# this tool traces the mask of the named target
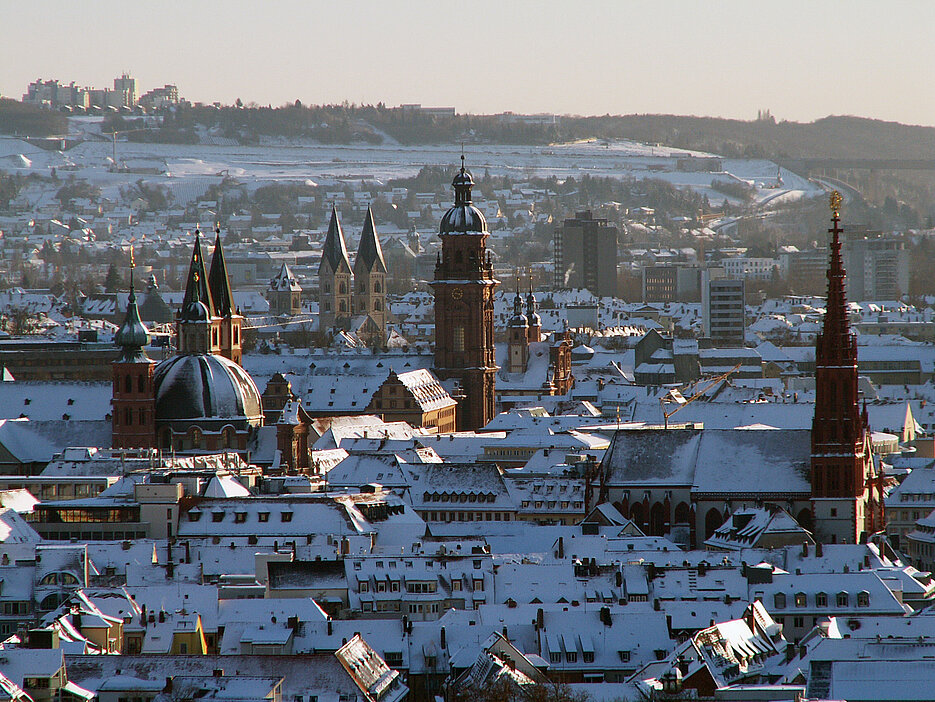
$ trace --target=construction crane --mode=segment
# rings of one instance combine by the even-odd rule
[[[117,163],[117,134],[124,135],[133,133],[153,131],[156,128],[150,127],[148,128],[142,128],[126,130],[115,130],[112,132],[113,154],[112,158],[113,160],[113,166],[114,171],[119,170]]]
[[[710,381],[700,390],[687,399],[680,393],[678,389],[673,389],[660,398],[660,403],[664,419],[664,428],[668,429],[668,421],[669,417],[700,397],[713,387],[730,376],[741,368],[741,364],[739,362],[729,370],[710,379]],[[678,404],[676,408],[668,412],[665,409],[666,402]]]

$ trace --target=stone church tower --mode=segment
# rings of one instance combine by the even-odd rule
[[[351,302],[351,269],[342,228],[334,205],[318,271],[319,283],[319,329],[324,332],[334,327],[348,328],[352,313]]]
[[[240,365],[242,360],[242,328],[244,319],[235,305],[232,290],[221,243],[220,228],[216,228],[216,240],[208,277],[208,281],[213,305],[212,313],[219,321],[219,354]]]
[[[849,328],[845,295],[845,273],[841,253],[839,210],[842,196],[835,191],[831,196],[832,220],[826,313],[816,344],[816,400],[811,437],[811,489],[816,538],[822,541],[856,543],[869,534],[883,529],[882,471],[874,467],[866,407],[861,413],[858,394],[858,363],[856,338]]]
[[[377,328],[381,346],[386,340],[386,281],[387,269],[380,243],[376,232],[372,210],[368,207],[353,270],[354,276],[354,301],[353,312],[354,316],[370,316]]]
[[[497,370],[494,345],[494,291],[499,282],[493,277],[493,266],[485,244],[489,234],[484,216],[471,202],[471,191],[474,184],[471,174],[465,170],[463,154],[462,165],[452,184],[455,192],[455,202],[442,218],[439,230],[442,246],[432,284],[435,301],[435,373],[441,379],[458,378],[463,396],[458,411],[458,424],[460,430],[474,430],[485,426],[495,415],[495,378]]]

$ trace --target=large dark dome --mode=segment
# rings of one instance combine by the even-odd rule
[[[262,416],[262,406],[259,391],[249,374],[237,364],[223,357],[215,355],[179,355],[161,362],[155,369],[154,376],[157,423],[176,420],[207,419],[219,419],[259,420]]]
[[[471,173],[464,168],[462,154],[462,167],[451,182],[455,192],[455,203],[445,214],[440,221],[439,234],[464,233],[487,233],[487,224],[484,216],[479,209],[473,206],[471,199],[471,192],[474,182]]]
[[[439,231],[440,234],[455,233],[487,233],[487,224],[485,218],[481,211],[471,204],[452,206],[441,219]]]

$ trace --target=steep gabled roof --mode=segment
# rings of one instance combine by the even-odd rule
[[[221,245],[220,230],[218,229],[208,280],[213,304],[212,309],[213,314],[221,317],[234,314],[235,309],[230,281]]]
[[[200,231],[196,229],[194,246],[186,286],[186,290],[182,305],[182,310],[186,310],[191,305],[200,301],[206,305],[209,310],[215,310],[208,281],[208,276],[205,268],[201,244]]]
[[[297,279],[285,261],[281,265],[280,271],[270,280],[270,290],[275,291],[294,291],[301,292],[302,289],[299,284]]]
[[[321,262],[318,273],[320,276],[326,269],[326,263],[330,268],[330,272],[338,272],[350,274],[351,270],[346,246],[342,229],[335,206],[333,205],[328,231],[323,249]]]
[[[377,272],[386,273],[387,269],[380,243],[375,230],[375,226],[371,208],[369,206],[364,221],[364,228],[361,236],[354,268],[356,275],[361,269],[370,272]]]

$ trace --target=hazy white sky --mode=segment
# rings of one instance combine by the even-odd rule
[[[282,103],[299,99],[307,103],[350,102],[454,106],[460,112],[547,112],[584,114],[669,113],[754,118],[759,108],[769,108],[777,118],[807,121],[830,114],[850,114],[935,126],[935,96],[930,75],[935,64],[935,2],[885,0],[659,0],[633,1],[403,0],[398,2],[283,0],[159,0],[0,0],[0,94],[20,98],[29,82],[40,76],[104,88],[124,69],[134,74],[142,91],[168,83],[178,84],[182,96],[199,101]]]

